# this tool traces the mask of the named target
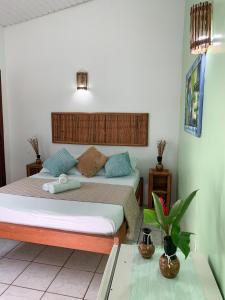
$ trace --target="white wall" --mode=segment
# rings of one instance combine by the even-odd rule
[[[149,147],[141,148],[130,148],[131,152],[139,158],[142,174],[146,177],[149,167],[155,166],[156,156],[156,141],[164,137],[168,143],[164,159],[165,165],[171,169],[175,177],[177,164],[178,122],[180,96],[181,58],[182,42],[184,1],[178,0],[95,0],[88,3],[61,12],[7,28],[5,32],[8,101],[9,105],[10,157],[11,164],[8,170],[10,182],[25,175],[25,165],[34,160],[34,154],[25,139],[35,134],[40,138],[42,156],[46,158],[50,154],[62,146],[51,144],[51,132],[50,113],[54,111],[109,112],[150,112]],[[75,73],[81,69],[87,70],[90,78],[90,88],[88,95],[81,95],[75,92]],[[123,151],[128,148],[98,147],[108,154]],[[66,147],[74,154],[79,154],[87,147],[71,145]]]

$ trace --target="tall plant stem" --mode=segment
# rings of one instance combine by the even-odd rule
[[[164,228],[164,230],[167,236],[170,235],[170,225],[166,225]]]

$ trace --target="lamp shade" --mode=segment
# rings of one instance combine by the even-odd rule
[[[211,27],[212,19],[212,4],[208,2],[201,2],[197,4],[196,4],[191,7],[190,16],[190,49],[192,54],[201,54],[206,53],[208,48],[211,44],[211,35],[212,25]]]
[[[86,72],[77,72],[76,76],[77,84],[77,89],[83,89],[87,90],[88,82],[88,73]]]

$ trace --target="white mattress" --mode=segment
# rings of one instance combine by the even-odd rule
[[[46,199],[40,198],[19,196],[0,193],[0,222],[4,222],[56,229],[70,231],[94,234],[111,235],[117,232],[123,221],[124,215],[122,206],[108,204],[58,200]],[[82,182],[94,182],[127,185],[132,186],[136,190],[139,180],[139,171],[137,171],[129,177],[107,179],[107,178],[101,176],[97,176],[92,178],[87,178],[83,176],[70,176],[75,177]],[[48,175],[39,173],[32,177],[47,178],[51,179],[54,178]]]

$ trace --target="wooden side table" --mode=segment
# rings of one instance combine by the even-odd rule
[[[167,207],[170,208],[171,194],[172,175],[168,169],[166,169],[162,171],[158,171],[155,169],[150,169],[149,172],[149,176],[148,195],[148,208],[152,209],[154,206],[152,195],[152,192],[156,193],[159,197],[162,197],[165,201]]]
[[[42,163],[37,164],[35,161],[34,163],[33,163],[26,165],[27,177],[28,177],[40,172],[40,171],[43,167],[42,168]]]

